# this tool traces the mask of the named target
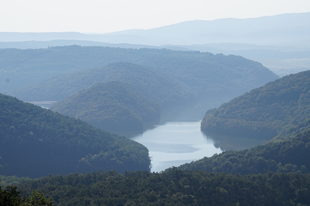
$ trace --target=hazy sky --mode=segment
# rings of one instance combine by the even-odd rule
[[[310,12],[310,0],[0,0],[0,32],[8,31],[21,32],[49,32],[72,31],[87,33],[102,33],[132,29],[146,29],[159,27],[185,21],[194,20],[212,20],[222,18],[245,18],[267,16],[285,13],[289,13]]]

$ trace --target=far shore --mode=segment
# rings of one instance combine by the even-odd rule
[[[39,105],[48,104],[52,104],[56,102],[57,101],[31,101],[28,103],[37,104],[35,105],[41,104]]]

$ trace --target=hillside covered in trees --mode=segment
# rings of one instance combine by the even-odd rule
[[[153,68],[130,63],[115,63],[107,66],[96,69],[85,70],[53,78],[41,85],[41,90],[44,90],[45,96],[54,99],[61,99],[66,97],[72,95],[52,108],[52,110],[74,117],[83,119],[97,127],[108,131],[112,131],[123,134],[128,132],[141,133],[144,128],[152,127],[155,124],[162,118],[161,113],[169,117],[174,115],[171,108],[187,106],[200,99],[185,84],[166,75],[162,72]],[[120,83],[109,84],[110,86],[101,87],[95,85],[101,82],[108,83],[112,81],[116,81]],[[98,97],[98,93],[102,93],[102,89],[111,95]],[[40,98],[41,92],[33,95]],[[182,109],[179,109],[175,114],[182,113]],[[97,105],[95,110],[89,108],[95,105]],[[126,89],[121,84],[128,85]],[[201,119],[203,113],[198,113]],[[133,101],[130,103],[127,97]],[[113,98],[113,104],[110,108],[110,106]],[[77,94],[80,90],[84,91]],[[47,85],[53,85],[52,87]],[[77,112],[76,108],[79,108]]]
[[[44,176],[50,174],[66,174],[76,172],[89,172],[96,171],[100,169],[105,171],[113,169],[121,173],[128,171],[144,170],[149,171],[150,161],[147,148],[140,144],[120,136],[97,129],[83,121],[67,117],[31,104],[23,102],[15,98],[0,94],[0,101],[1,108],[0,113],[0,174],[3,175],[27,176],[32,178]]]
[[[225,56],[221,54],[215,55],[207,52],[203,53],[193,51],[189,52],[181,51],[175,51],[164,49],[126,49],[120,48],[98,47],[64,46],[66,47],[53,47],[45,49],[28,49],[24,50],[14,49],[0,49],[0,65],[4,80],[8,79],[10,81],[1,82],[1,88],[0,92],[36,83],[62,74],[71,73],[78,70],[99,68],[112,63],[123,62],[133,63],[152,67],[163,72],[169,77],[178,79],[186,84],[191,86],[197,92],[223,92],[225,89],[234,91],[238,93],[246,91],[250,88],[255,88],[277,78],[277,76],[259,63],[235,55]],[[44,88],[37,87],[32,90],[23,90],[24,94],[17,91],[9,93],[23,100],[32,101],[37,100],[32,98],[31,93],[36,93],[40,92],[44,95]],[[42,95],[43,100],[47,99]],[[47,85],[51,87],[55,85]],[[234,90],[230,89],[234,86]]]
[[[39,206],[37,205],[44,206],[54,206],[52,198],[46,199],[44,195],[44,194],[38,192],[33,190],[30,196],[29,197],[23,196],[21,196],[20,191],[16,189],[18,188],[15,186],[7,186],[6,188],[2,189],[0,185],[0,205],[3,206]]]
[[[51,110],[69,116],[81,119],[105,131],[115,131],[130,132],[135,131],[142,132],[148,124],[154,124],[158,122],[160,117],[159,105],[147,97],[142,93],[138,91],[130,84],[118,82],[108,82],[106,83],[99,83],[89,88],[79,92],[62,101],[58,102],[51,107]]]
[[[308,158],[310,155],[310,118],[296,127],[291,129],[289,133],[286,134],[284,140],[280,141],[273,141],[253,148],[240,151],[226,151],[220,154],[216,154],[209,158],[205,156],[203,159],[182,165],[178,168],[186,170],[198,170],[212,172],[222,172],[236,174],[244,174],[265,173],[269,171],[276,172],[292,172],[299,171],[303,173],[310,171],[310,165]],[[297,131],[303,131],[300,133]]]
[[[151,173],[146,171],[126,172],[122,175],[114,171],[103,172],[99,171],[91,173],[62,175],[55,176],[51,175],[34,180],[27,180],[17,185],[22,195],[31,196],[31,191],[35,190],[49,198],[53,198],[54,205],[280,205],[310,205],[310,180],[309,171],[310,165],[307,158],[310,153],[310,120],[307,120],[286,134],[288,138],[282,141],[272,142],[251,149],[240,151],[230,151],[181,166],[168,169],[159,173]]]
[[[116,63],[95,69],[88,69],[56,77],[45,81],[38,85],[36,85],[32,88],[26,88],[21,91],[28,92],[29,96],[37,100],[41,100],[45,98],[53,99],[58,101],[66,98],[82,90],[90,87],[102,82],[105,83],[112,81],[124,82],[131,85],[133,88],[162,105],[163,104],[170,104],[174,103],[178,100],[184,100],[193,98],[193,96],[184,84],[166,75],[165,73],[150,67],[129,63]]]
[[[69,96],[98,82],[115,81],[123,81],[128,82],[132,78],[127,78],[120,72],[127,73],[130,77],[134,76],[129,72],[136,72],[129,64],[126,72],[124,68],[111,71],[111,69],[97,70],[97,75],[100,70],[100,75],[95,78],[86,71],[79,73],[72,73],[80,70],[101,68],[112,63],[126,62],[140,65],[144,65],[145,72],[141,72],[135,80],[141,83],[141,79],[149,79],[152,81],[145,81],[142,88],[135,88],[142,92],[147,87],[156,88],[157,85],[163,84],[155,94],[158,98],[158,91],[164,96],[163,103],[167,104],[167,97],[171,100],[175,99],[174,97],[182,97],[176,99],[177,104],[187,104],[186,100],[190,99],[194,103],[200,101],[204,105],[209,100],[208,95],[212,95],[215,98],[223,98],[228,99],[264,84],[277,78],[277,76],[259,63],[244,58],[239,56],[225,56],[221,54],[214,55],[210,53],[175,51],[164,49],[128,49],[101,47],[90,47],[68,46],[64,47],[56,47],[45,49],[26,50],[8,49],[0,50],[0,65],[7,81],[2,83],[1,89],[6,91],[6,93],[25,101],[42,101],[51,100],[56,101],[64,99]],[[82,85],[77,87],[72,83],[82,79],[76,76],[86,75]],[[70,74],[70,78],[58,75]],[[202,107],[202,111],[208,109]],[[101,78],[106,75],[108,78]],[[156,77],[150,78],[150,75]]]
[[[162,122],[169,121],[196,121],[202,119],[206,110],[218,106],[222,103],[253,88],[260,86],[279,77],[259,63],[238,56],[195,52],[176,51],[165,49],[130,49],[98,47],[65,46],[67,47],[54,47],[46,49],[28,50],[5,49],[0,51],[4,55],[0,59],[0,65],[6,78],[6,83],[2,83],[2,88],[8,94],[25,101],[60,101],[80,91],[101,82],[117,81],[131,84],[137,90],[157,103],[160,107]]]
[[[73,205],[77,206],[92,205],[182,205],[202,205],[206,206],[221,205],[250,205],[254,206],[269,205],[277,206],[290,205],[310,205],[310,178],[309,174],[293,173],[276,173],[256,174],[244,176],[238,175],[211,173],[199,171],[187,171],[174,169],[176,168],[161,173],[137,172],[128,172],[122,175],[112,171],[106,172],[99,171],[94,173],[82,174],[70,174],[66,176],[59,175],[55,176],[49,176],[35,180],[25,182],[17,187],[22,191],[22,194],[30,195],[30,191],[34,189],[45,194],[46,197],[52,197],[54,201],[55,205],[62,205],[66,206]]]
[[[251,91],[241,96],[237,97],[222,105],[217,109],[209,110],[204,117],[201,126],[201,130],[207,132],[252,138],[270,139],[276,136],[285,134],[289,129],[297,126],[310,117],[310,71],[306,71],[290,75],[266,84],[266,85]]]

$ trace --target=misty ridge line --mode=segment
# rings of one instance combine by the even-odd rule
[[[73,32],[46,32],[42,33],[36,32],[0,32],[0,42],[29,41],[73,40],[94,41],[112,43],[147,44],[145,45],[158,46],[168,44],[177,44],[182,45],[201,44],[227,42],[225,43],[243,43],[265,45],[265,44],[274,45],[280,44],[293,45],[303,45],[310,37],[310,23],[304,19],[310,19],[310,12],[302,13],[285,14],[255,18],[241,19],[232,19],[234,18],[211,20],[213,21],[201,20],[188,21],[161,27],[145,30],[135,29],[101,34]]]

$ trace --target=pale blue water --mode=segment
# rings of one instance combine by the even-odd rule
[[[216,153],[220,153],[223,151],[219,148],[216,148],[212,139],[206,137],[200,130],[200,122],[171,122],[163,125],[159,125],[153,129],[147,131],[140,135],[130,138],[142,144],[148,148],[152,163],[152,172],[159,172],[173,166],[178,166],[182,164],[201,159],[206,156],[209,157]]]

